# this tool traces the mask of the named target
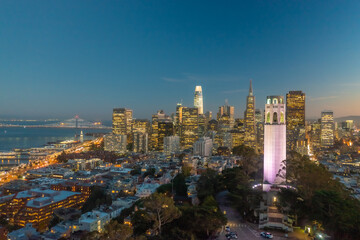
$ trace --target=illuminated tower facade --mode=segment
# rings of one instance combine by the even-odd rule
[[[256,135],[256,139],[258,150],[262,153],[263,153],[264,139],[264,118],[261,110],[260,109],[256,109],[255,112],[255,117]]]
[[[286,112],[287,146],[287,150],[292,152],[292,150],[296,151],[298,145],[305,142],[305,134],[302,134],[302,132],[305,132],[305,94],[301,91],[290,91],[286,95]]]
[[[163,147],[163,142],[162,144],[163,138],[163,132],[160,132],[160,135],[159,132],[159,123],[166,121],[167,122],[171,122],[172,125],[172,123],[171,119],[165,114],[163,110],[159,110],[157,113],[152,115],[151,134],[150,144],[151,150],[159,150],[159,144]],[[159,137],[161,134],[162,138],[161,136],[161,142],[159,143]],[[164,130],[162,129],[160,129],[160,131]],[[161,127],[163,127],[162,124]]]
[[[131,109],[123,108],[114,108],[113,110],[112,123],[112,129],[114,134],[124,135],[128,135],[131,134],[132,128],[133,115],[133,111]]]
[[[245,112],[244,117],[245,123],[244,121],[245,131],[245,139],[244,144],[249,147],[256,148],[256,138],[255,117],[255,97],[253,94],[252,84],[252,80],[250,80],[249,94],[247,98],[247,103]]]
[[[286,132],[285,111],[284,96],[268,96],[266,101],[265,108],[264,140],[264,190],[269,190],[270,185],[274,184],[278,184],[282,182],[281,178],[276,176],[280,170],[282,161],[286,159]]]
[[[180,138],[182,147],[185,149],[190,148],[192,147],[194,142],[198,139],[198,108],[191,108],[183,107],[182,112],[181,134]]]
[[[203,102],[202,87],[200,86],[196,86],[194,96],[194,107],[197,108],[198,108],[198,114],[203,114]]]
[[[233,128],[235,123],[234,112],[234,108],[233,106],[229,106],[227,100],[224,106],[219,107],[219,110],[217,115],[218,127],[218,131],[221,132],[225,132],[229,131]]]
[[[323,111],[321,114],[321,135],[320,139],[321,147],[324,148],[329,148],[333,147],[334,143],[334,124],[333,111]]]
[[[175,135],[174,134],[174,122],[169,119],[163,119],[158,122],[158,138],[157,142],[158,142],[157,150],[162,151],[164,150],[164,137],[171,136]]]
[[[182,115],[182,113],[183,107],[181,103],[177,103],[175,119],[175,131],[178,136],[182,135],[181,134]]]

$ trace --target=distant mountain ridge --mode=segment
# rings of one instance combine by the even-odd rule
[[[337,122],[341,122],[347,120],[353,120],[355,122],[360,122],[360,116],[344,116],[346,117],[341,117],[333,119]]]

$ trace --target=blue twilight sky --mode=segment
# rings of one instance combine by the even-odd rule
[[[132,107],[135,118],[148,118],[160,108],[169,114],[175,111],[176,103],[182,100],[185,106],[192,106],[195,85],[203,85],[204,109],[216,112],[227,98],[230,104],[235,106],[236,116],[243,116],[248,88],[252,78],[257,108],[263,109],[266,95],[284,95],[290,90],[303,90],[307,97],[307,118],[319,117],[322,109],[333,109],[335,116],[360,115],[360,1],[272,1],[268,0],[230,1],[133,1],[58,1],[0,0],[0,118],[16,117],[29,118],[69,118],[76,114],[87,119],[111,119],[112,107]]]

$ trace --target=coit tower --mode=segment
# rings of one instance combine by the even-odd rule
[[[198,114],[203,114],[203,101],[202,88],[201,86],[197,86],[195,87],[194,100],[194,107],[198,108]]]
[[[283,180],[281,177],[277,176],[282,165],[282,161],[286,159],[286,132],[285,111],[284,96],[268,96],[266,100],[265,109],[264,139],[264,190],[269,190],[272,184],[280,184]],[[286,174],[283,169],[280,175],[284,176]]]

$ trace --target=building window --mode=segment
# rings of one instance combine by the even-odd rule
[[[270,112],[268,112],[267,115],[266,122],[269,123],[270,123]]]
[[[273,100],[273,104],[278,104],[278,102],[277,98],[274,98]]]
[[[273,115],[273,123],[278,123],[278,119],[276,118],[278,118],[277,113],[278,112],[274,112]]]
[[[284,114],[285,113],[281,112],[280,119],[280,123],[284,123]]]

